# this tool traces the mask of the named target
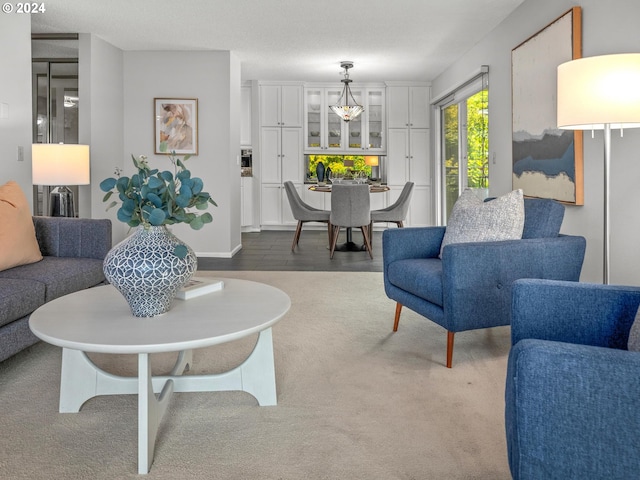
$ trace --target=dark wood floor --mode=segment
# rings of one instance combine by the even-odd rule
[[[232,258],[208,258],[202,257],[198,259],[198,270],[246,270],[291,271],[349,271],[382,272],[381,232],[374,232],[373,243],[373,261],[366,251],[347,252],[335,251],[333,259],[329,259],[328,238],[326,230],[307,230],[303,229],[298,246],[293,253],[291,247],[294,231],[263,231],[259,233],[242,233],[242,249]],[[362,243],[362,236],[359,230],[353,230],[353,242]],[[346,242],[345,230],[341,230],[338,243]]]

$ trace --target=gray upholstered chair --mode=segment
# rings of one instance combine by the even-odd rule
[[[330,239],[330,258],[333,258],[339,232],[341,227],[350,228],[360,228],[364,238],[364,243],[370,257],[373,258],[371,249],[370,236],[371,213],[370,208],[370,190],[368,184],[348,185],[337,184],[332,186],[331,199],[331,211],[329,223]]]
[[[391,205],[385,208],[371,211],[371,223],[384,222],[395,223],[400,228],[404,227],[403,223],[407,215],[409,204],[414,186],[414,182],[407,182],[403,188],[397,200]]]
[[[330,212],[327,210],[323,210],[312,207],[304,202],[300,197],[294,185],[291,181],[286,181],[284,184],[291,209],[294,218],[298,221],[291,249],[294,250],[299,241],[303,224],[307,222],[314,222],[327,223],[328,226]],[[331,231],[329,230],[328,234],[330,243],[331,240]]]

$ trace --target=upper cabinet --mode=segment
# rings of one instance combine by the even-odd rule
[[[349,122],[345,122],[331,110],[329,106],[337,104],[343,91],[340,85],[334,87],[314,86],[306,86],[304,92],[305,144],[304,149],[306,153],[359,154],[367,154],[380,155],[386,151],[385,126],[385,89],[381,87],[352,87],[352,93],[356,101],[364,107],[364,112],[358,117]]]
[[[288,127],[302,127],[303,123],[302,114],[303,88],[301,85],[260,85],[260,124],[263,128],[265,126]]]
[[[388,86],[386,91],[387,97],[387,106],[388,124],[389,128],[429,128],[429,100],[430,94],[428,86]]]

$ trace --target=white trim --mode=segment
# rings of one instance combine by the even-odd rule
[[[455,96],[450,100],[453,101],[460,97],[460,92],[464,92],[465,87],[466,87],[489,73],[489,65],[483,65],[466,76],[467,80],[461,82],[446,90],[438,95],[434,95],[430,105],[440,106],[448,96]]]

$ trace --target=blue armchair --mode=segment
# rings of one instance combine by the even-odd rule
[[[447,329],[447,346],[446,367],[451,368],[452,364],[454,333],[464,331],[510,324],[511,308],[511,285],[514,280],[522,278],[540,278],[579,281],[586,245],[584,237],[559,235],[564,213],[564,206],[552,200],[540,199],[524,199],[525,214],[523,238],[516,240],[451,244],[444,247],[441,259],[439,254],[446,227],[433,227],[390,229],[383,232],[383,273],[386,296],[397,302],[393,331],[397,331],[401,310],[405,306]]]
[[[513,286],[512,348],[509,356],[505,397],[505,419],[510,470],[515,480],[574,479],[628,479],[640,477],[640,407],[640,353],[626,351],[628,335],[640,302],[640,288],[538,280],[518,280]]]

